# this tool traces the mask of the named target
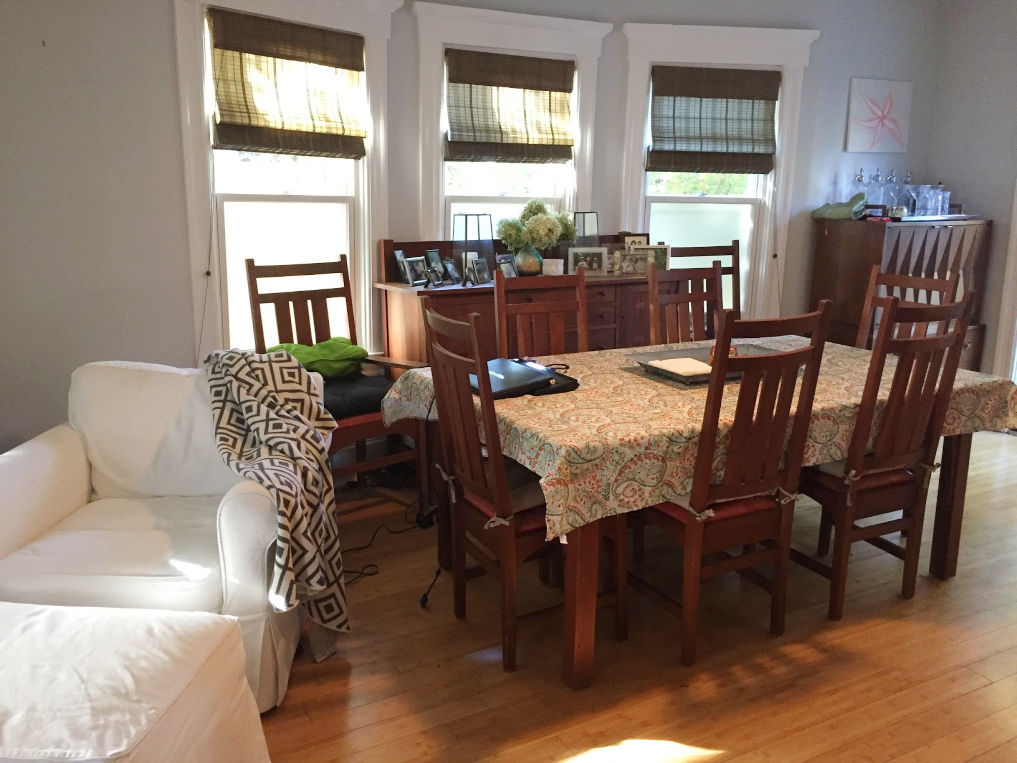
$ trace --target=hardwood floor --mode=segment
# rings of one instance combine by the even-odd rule
[[[425,610],[417,603],[435,572],[434,530],[414,530],[394,536],[382,531],[370,549],[345,554],[348,571],[376,563],[379,573],[349,585],[353,625],[338,657],[318,664],[299,654],[284,704],[262,717],[273,761],[527,760],[807,760],[1016,760],[1017,750],[1017,437],[985,432],[974,437],[958,576],[946,583],[927,577],[931,515],[927,521],[917,594],[909,602],[899,598],[901,562],[863,543],[853,548],[844,619],[837,624],[826,620],[827,581],[793,564],[789,587],[787,633],[776,640],[767,635],[769,608],[766,592],[732,574],[703,585],[698,662],[691,669],[680,666],[677,613],[658,599],[630,589],[630,640],[615,643],[608,609],[598,619],[596,684],[582,691],[569,690],[561,681],[561,611],[537,613],[520,621],[518,671],[508,675],[501,670],[497,591],[492,580],[479,577],[468,584],[466,621],[457,621],[452,613],[450,573],[441,573]],[[402,507],[394,502],[345,516],[346,548],[365,544],[378,523],[404,527]],[[648,530],[646,576],[677,592],[678,563],[668,544]],[[560,599],[560,592],[540,585],[534,564],[521,571],[520,608],[533,610]],[[796,545],[813,549],[818,526],[817,509],[800,504],[795,519]]]

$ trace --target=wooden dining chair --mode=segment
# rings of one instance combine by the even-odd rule
[[[354,462],[333,467],[332,474],[336,481],[399,463],[415,463],[418,494],[418,512],[427,513],[429,499],[427,447],[423,421],[406,418],[385,427],[380,412],[381,401],[393,383],[386,374],[368,375],[358,373],[354,376],[324,380],[324,405],[338,422],[330,443],[329,457],[350,446],[354,447]],[[266,336],[262,306],[271,306],[277,328],[278,343],[316,344],[333,336],[329,318],[329,306],[332,300],[341,300],[350,341],[357,345],[357,331],[354,316],[351,285],[346,256],[342,255],[335,261],[286,265],[256,265],[253,259],[246,259],[246,267],[256,352],[266,352]],[[260,287],[262,279],[305,278],[310,276],[334,277],[334,282],[325,287],[265,292]],[[378,355],[369,355],[365,362],[386,370],[418,367],[424,364],[408,361],[400,361]],[[368,458],[367,439],[385,437],[389,447],[384,454]],[[404,447],[402,437],[412,437],[413,447]]]
[[[523,357],[588,351],[588,343],[585,275],[581,268],[579,273],[570,275],[507,278],[501,270],[495,270],[495,305],[498,347],[500,357]]]
[[[650,322],[650,344],[675,343],[711,339],[715,337],[715,324],[720,311],[722,269],[720,261],[716,259],[711,267],[659,270],[654,262],[650,264],[648,275],[648,302]]]
[[[843,614],[850,546],[862,540],[904,561],[901,597],[911,598],[914,594],[927,493],[972,305],[970,292],[961,301],[939,305],[903,305],[897,297],[873,299],[873,305],[883,311],[871,357],[869,369],[846,460],[803,470],[800,490],[822,504],[822,512],[817,557],[828,555],[832,529],[834,540],[833,556],[828,564],[795,549],[791,552],[793,560],[830,579],[829,619],[839,620]],[[943,330],[931,335],[911,335],[909,325],[937,323]],[[889,356],[896,358],[888,393],[880,393]],[[902,536],[903,546],[884,537],[898,531]],[[856,521],[879,519],[860,526]]]
[[[705,262],[711,262],[719,259],[722,263],[722,274],[731,279],[731,291],[721,300],[724,306],[731,305],[725,309],[733,309],[739,316],[741,312],[740,271],[740,249],[739,242],[736,238],[729,244],[714,246],[701,246],[671,247],[670,256],[674,258],[697,258]]]
[[[876,300],[887,297],[897,297],[901,306],[950,303],[956,300],[960,272],[956,271],[947,278],[923,277],[884,272],[878,265],[872,265],[855,343],[856,347],[870,349],[879,326],[881,310]],[[912,335],[923,335],[937,331],[936,324],[905,325],[898,323],[897,330]]]
[[[519,564],[551,549],[546,540],[545,503],[538,476],[511,459],[503,457],[488,368],[481,351],[480,315],[472,312],[467,323],[438,314],[425,303],[424,314],[441,441],[453,473],[447,474],[452,512],[453,599],[456,618],[466,616],[466,560],[467,554],[501,582],[502,664],[507,672],[516,668],[517,615],[516,593]],[[612,579],[616,635],[621,641],[627,637],[626,582],[624,545],[625,523],[621,516],[602,520],[614,548]],[[451,345],[472,347],[468,356],[447,348]]]
[[[689,666],[696,658],[700,581],[738,569],[768,590],[771,598],[770,632],[776,636],[784,632],[787,581],[793,510],[816,384],[829,322],[830,301],[824,300],[816,312],[789,318],[747,321],[737,320],[733,311],[722,312],[697,450],[691,494],[641,510],[644,520],[659,527],[682,548],[681,661]],[[728,357],[733,339],[754,339],[791,334],[808,335],[809,344],[799,349],[769,354]],[[642,556],[642,522],[634,526],[635,559],[638,564]],[[753,568],[772,565],[772,575],[768,580]],[[728,384],[728,373],[741,373],[740,383]]]

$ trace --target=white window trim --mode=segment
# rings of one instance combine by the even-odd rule
[[[772,175],[772,197],[760,199],[764,207],[750,257],[754,267],[745,289],[745,316],[780,315],[779,287],[783,279],[786,257],[777,255],[786,251],[790,206],[790,187],[793,174],[804,68],[808,63],[810,46],[820,35],[819,30],[777,29],[647,24],[624,24],[622,28],[628,44],[627,114],[648,114],[650,67],[654,64],[701,66],[738,66],[779,70],[782,76],[778,111],[777,154]],[[626,122],[623,156],[621,219],[623,229],[635,230],[642,222],[646,182],[644,160],[646,120],[630,119]]]
[[[996,327],[995,350],[991,372],[1008,379],[1017,378],[1017,300],[1003,298],[1001,302],[999,319]],[[1006,252],[1006,263],[1003,278],[1003,295],[1013,294],[1017,286],[1017,183],[1015,187],[1008,241]]]
[[[388,235],[387,101],[388,51],[392,12],[403,5],[400,0],[218,0],[214,6],[355,33],[364,36],[367,97],[372,123],[365,145],[367,150],[358,190],[357,260],[352,278],[361,338],[373,350],[381,346],[380,321],[373,319],[378,310],[372,295],[377,267],[374,242]],[[223,347],[222,325],[224,318],[217,235],[214,229],[215,206],[212,183],[209,129],[211,121],[204,89],[203,25],[206,4],[203,0],[174,0],[185,186],[194,324],[195,362],[199,362],[212,350]]]
[[[559,58],[575,58],[577,70],[576,98],[579,129],[575,137],[574,158],[576,173],[575,198],[565,200],[577,209],[589,209],[592,202],[593,136],[597,82],[597,66],[602,46],[602,38],[613,29],[613,24],[420,2],[415,2],[412,7],[418,19],[420,124],[419,129],[420,184],[420,232],[423,239],[440,239],[444,207],[443,196],[441,113],[444,78],[444,47],[448,45],[498,50],[510,54],[538,54]]]

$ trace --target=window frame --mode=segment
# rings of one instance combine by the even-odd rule
[[[804,67],[808,64],[810,45],[820,36],[819,30],[649,24],[626,23],[621,26],[628,43],[627,114],[642,114],[644,119],[627,119],[623,145],[621,215],[622,227],[633,231],[648,218],[644,154],[649,127],[650,69],[653,64],[773,69],[782,72],[777,117],[777,149],[768,189],[760,198],[759,225],[746,259],[750,262],[749,277],[742,290],[746,317],[780,314],[780,285],[783,280],[790,211],[790,187],[793,176]]]
[[[593,159],[592,149],[597,83],[597,66],[602,46],[602,38],[613,29],[613,24],[422,2],[414,2],[412,9],[417,18],[419,46],[419,102],[420,210],[419,231],[424,240],[436,240],[447,227],[442,142],[442,118],[445,86],[444,49],[448,46],[512,54],[575,59],[577,72],[574,93],[576,131],[574,148],[575,188],[562,199],[563,206],[587,210],[591,203]],[[505,47],[505,40],[519,41],[510,48]]]
[[[375,298],[373,284],[378,266],[374,242],[387,236],[389,224],[388,195],[387,117],[388,47],[392,13],[402,5],[401,0],[374,0],[369,4],[352,0],[334,0],[326,5],[312,0],[217,0],[214,4],[201,0],[174,0],[177,62],[194,327],[195,363],[224,345],[223,327],[226,317],[222,295],[224,275],[220,270],[215,191],[213,186],[211,121],[214,105],[209,103],[204,62],[204,16],[207,5],[356,33],[365,38],[365,78],[371,125],[355,191],[354,250],[349,253],[355,265],[351,274],[355,305],[355,316],[362,333],[361,341],[373,352],[381,347],[380,301]]]

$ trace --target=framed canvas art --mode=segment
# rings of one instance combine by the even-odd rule
[[[850,82],[846,151],[861,152],[899,153],[908,151],[908,141],[912,88],[912,82],[852,78]]]

